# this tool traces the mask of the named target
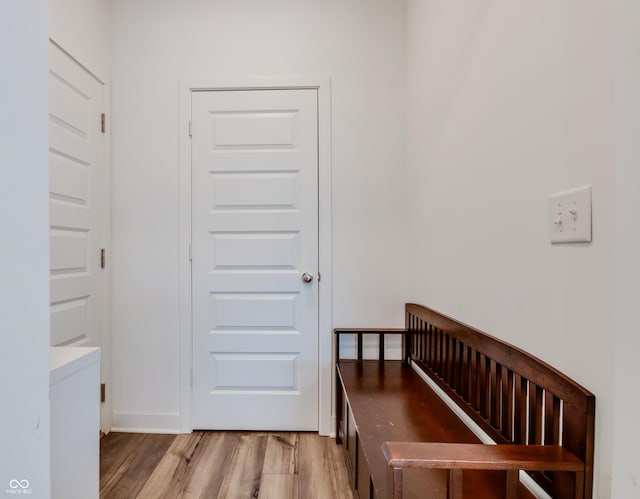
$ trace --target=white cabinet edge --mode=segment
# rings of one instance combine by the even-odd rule
[[[55,384],[76,372],[84,368],[100,361],[100,348],[96,347],[51,347],[50,352],[50,384]]]

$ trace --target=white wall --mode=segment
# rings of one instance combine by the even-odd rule
[[[10,489],[10,480],[29,480],[32,497],[46,498],[50,497],[49,450],[49,383],[48,184],[47,57],[48,9],[46,0],[6,0],[0,8],[0,66],[4,75],[0,79],[0,221],[2,232],[0,244],[0,389],[0,492]]]
[[[108,60],[108,38],[109,30],[108,7],[108,0],[49,0],[50,6],[50,37],[65,50],[103,82],[107,82],[109,77]]]
[[[291,0],[229,2],[221,0],[137,0],[114,0],[111,4],[111,62],[113,81],[113,218],[114,266],[113,285],[114,427],[178,429],[178,208],[178,81],[184,77],[321,75],[331,77],[332,85],[334,324],[342,326],[383,324],[393,326],[402,324],[406,284],[405,225],[404,114],[404,2],[377,0],[302,2]]]
[[[640,81],[640,65],[636,48],[640,46],[640,3],[634,0],[617,0],[611,26],[615,43],[615,72],[616,146],[617,252],[616,256],[617,276],[616,302],[618,306],[614,388],[615,399],[613,481],[612,498],[640,497],[640,399],[637,395],[640,370],[637,353],[640,349],[640,327],[638,323],[638,305],[640,274],[640,233],[637,216],[640,212]]]
[[[636,335],[629,314],[637,304],[637,288],[632,277],[616,285],[616,259],[620,256],[637,271],[638,226],[633,218],[638,211],[637,92],[639,63],[633,47],[637,47],[638,11],[632,2],[618,2],[629,9],[616,14],[608,2],[512,2],[505,0],[473,4],[409,0],[407,10],[407,152],[410,192],[412,275],[410,282],[410,299],[429,305],[524,348],[562,370],[596,394],[596,497],[610,498],[615,440],[621,446],[619,464],[624,456],[636,456],[633,467],[637,480],[637,439],[629,444],[614,420],[628,428],[639,421],[630,414],[614,417],[614,410],[638,412],[637,402],[614,399],[616,381],[624,381],[627,397],[638,390],[632,385],[640,373],[625,342]],[[547,201],[549,193],[586,184],[593,185],[593,244],[550,245]],[[627,315],[623,333],[616,338],[616,291],[630,293],[622,306]],[[616,203],[626,209],[631,235],[616,230]],[[621,490],[630,490],[633,479],[627,470],[620,470]],[[615,116],[632,102],[635,107]],[[613,45],[620,27],[626,29]],[[616,172],[623,174],[616,186]],[[627,274],[624,265],[618,275]],[[633,75],[633,82],[622,79]]]

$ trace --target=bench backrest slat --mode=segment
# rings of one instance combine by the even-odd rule
[[[591,497],[592,492],[595,398],[591,393],[557,370],[533,356],[496,338],[420,305],[406,304],[406,327],[408,331],[406,361],[411,360],[442,388],[488,435],[499,443],[562,445],[585,462],[585,497]],[[533,473],[532,477],[555,497],[565,497],[572,489],[563,475]]]

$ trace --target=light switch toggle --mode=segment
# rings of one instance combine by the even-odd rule
[[[586,186],[550,195],[549,204],[550,228],[550,238],[552,243],[587,242],[591,242],[592,238],[592,224],[591,213],[592,209],[591,200],[591,186]]]

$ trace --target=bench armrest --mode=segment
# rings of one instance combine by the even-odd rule
[[[516,498],[519,470],[570,472],[575,473],[576,487],[576,498],[583,498],[582,484],[585,465],[581,460],[562,446],[553,446],[503,444],[499,445],[411,442],[386,442],[381,446],[389,469],[388,487],[390,487],[389,496],[398,499],[402,497],[402,469],[449,469],[449,484],[448,497],[457,499],[462,497],[462,470],[507,470],[507,498]]]
[[[552,445],[547,446],[506,444],[499,445],[413,442],[385,442],[382,446],[382,451],[387,461],[388,466],[395,468],[469,469],[492,470],[564,471],[573,472],[584,471],[584,463],[564,447]]]

